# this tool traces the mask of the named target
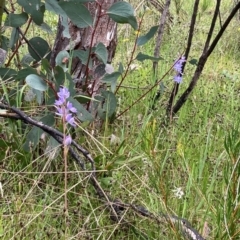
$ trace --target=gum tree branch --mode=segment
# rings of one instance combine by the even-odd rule
[[[208,34],[205,44],[203,51],[203,53],[207,53],[206,52],[209,47],[210,41],[212,37],[216,22],[218,16],[220,11],[220,6],[221,0],[217,0],[216,6],[212,20],[212,21],[209,32],[208,33]]]
[[[20,27],[18,27],[16,28],[19,33],[26,43],[34,52],[41,60],[41,57],[34,47],[33,47],[25,36],[25,35],[22,31]],[[9,12],[5,6],[4,9],[4,10],[7,15],[9,15]],[[28,27],[26,30],[27,32]]]
[[[194,36],[194,30],[197,16],[199,3],[199,0],[196,0],[194,5],[192,17],[190,26],[188,38],[186,52],[185,50],[185,55],[184,55],[186,58],[187,59],[189,55],[191,49],[193,36]],[[174,100],[176,95],[177,95],[179,87],[179,85],[178,83],[174,83],[174,86],[172,90],[170,98],[168,103],[167,110],[167,116],[172,116],[172,109]],[[187,63],[183,63],[182,71],[184,74],[185,64]]]

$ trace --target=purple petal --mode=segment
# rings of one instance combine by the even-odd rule
[[[74,119],[74,117],[72,117],[72,114],[67,114],[65,118],[65,119],[71,126],[75,127],[76,125]]]
[[[178,83],[179,85],[182,81],[182,76],[178,75],[174,76],[174,81]]]
[[[182,71],[182,64],[179,62],[178,62],[173,66],[175,67],[173,67],[176,72],[181,73]]]
[[[65,109],[62,107],[58,107],[56,106],[57,111],[56,114],[62,117],[63,117],[65,113]]]
[[[74,107],[73,106],[71,102],[67,102],[67,109],[73,113],[77,113],[77,109]]]
[[[59,106],[63,105],[64,103],[64,99],[60,98],[57,100],[56,99],[54,105]]]
[[[180,58],[174,62],[174,64],[173,69],[178,73],[182,73],[182,71],[183,63],[186,62],[185,57],[186,56],[181,56],[181,58]]]
[[[66,137],[64,138],[63,143],[65,146],[69,146],[71,144],[72,140],[71,136],[69,134],[68,136],[64,136]]]
[[[61,87],[58,93],[57,93],[59,97],[60,98],[66,100],[68,97],[69,99],[70,94],[69,90],[65,87],[62,88]]]

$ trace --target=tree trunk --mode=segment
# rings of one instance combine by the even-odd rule
[[[108,15],[103,15],[109,8],[113,3],[117,2],[117,0],[99,0],[98,3],[94,2],[87,3],[85,6],[87,7],[93,17],[94,21],[94,26],[86,28],[79,28],[74,25],[69,19],[68,24],[69,28],[70,38],[64,36],[64,32],[63,19],[61,16],[59,17],[57,37],[56,38],[53,49],[50,62],[52,67],[56,66],[55,65],[55,59],[58,53],[63,50],[86,50],[86,51],[90,49],[100,42],[104,44],[108,51],[108,62],[111,63],[113,57],[115,52],[117,41],[117,27],[116,23],[109,18]],[[94,75],[94,70],[97,66],[101,64],[96,57],[92,57],[93,63],[93,67],[91,71],[84,66],[78,58],[75,58],[72,63],[71,72],[73,77],[76,81],[76,87],[79,88],[81,84],[82,79],[91,77],[94,81],[94,85],[99,87],[99,82]]]

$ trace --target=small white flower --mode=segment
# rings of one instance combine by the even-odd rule
[[[184,193],[181,187],[178,187],[177,189],[177,187],[173,190],[172,190],[174,194],[174,196],[178,198],[179,199],[181,199],[184,195]]]

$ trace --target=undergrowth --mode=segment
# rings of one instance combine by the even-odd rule
[[[107,123],[97,133],[94,128],[88,125],[76,130],[80,143],[90,151],[96,163],[98,177],[104,189],[115,197],[145,207],[155,213],[165,213],[185,218],[201,233],[207,231],[207,239],[239,239],[240,235],[239,219],[240,217],[239,202],[239,150],[240,132],[238,111],[239,107],[238,101],[240,84],[238,63],[239,59],[239,44],[231,36],[238,34],[237,23],[233,23],[221,41],[218,47],[209,60],[195,90],[179,113],[178,113],[170,124],[165,117],[167,102],[172,85],[172,74],[162,80],[162,93],[155,110],[149,111],[157,89],[154,90],[126,113],[112,123]],[[1,131],[5,137],[4,141],[12,142],[12,147],[1,153],[1,172],[0,176],[2,187],[0,218],[0,234],[3,239],[183,239],[179,232],[170,222],[158,225],[151,220],[134,214],[129,210],[123,214],[128,225],[120,224],[110,221],[107,206],[96,197],[94,190],[89,183],[89,178],[84,175],[70,158],[69,161],[68,185],[69,215],[68,220],[64,216],[64,165],[61,157],[54,158],[54,151],[60,151],[59,147],[55,149],[46,149],[46,143],[43,138],[36,151],[27,154],[21,148],[28,129],[23,123],[14,124],[12,120],[1,120]],[[157,78],[161,77],[183,51],[186,41],[185,37],[188,29],[191,6],[185,4],[180,11],[177,20],[173,23],[169,34],[165,35],[161,55],[166,61],[160,61]],[[152,62],[134,63],[119,93],[118,113],[122,111],[134,101],[154,83],[155,79],[152,73]],[[203,36],[208,27],[208,18],[211,5],[207,6],[207,1],[202,2],[202,12],[199,16],[193,50],[190,58],[198,58],[203,42]],[[127,26],[119,28],[119,42],[114,64],[117,66],[119,59],[127,60],[131,53],[131,42],[136,36]],[[180,87],[180,91],[186,87],[194,70],[194,66],[189,64],[186,69],[183,83]],[[150,55],[153,53],[154,41],[150,41],[142,50]],[[151,23],[150,13],[144,23],[144,27]],[[30,108],[33,115],[37,112]]]

